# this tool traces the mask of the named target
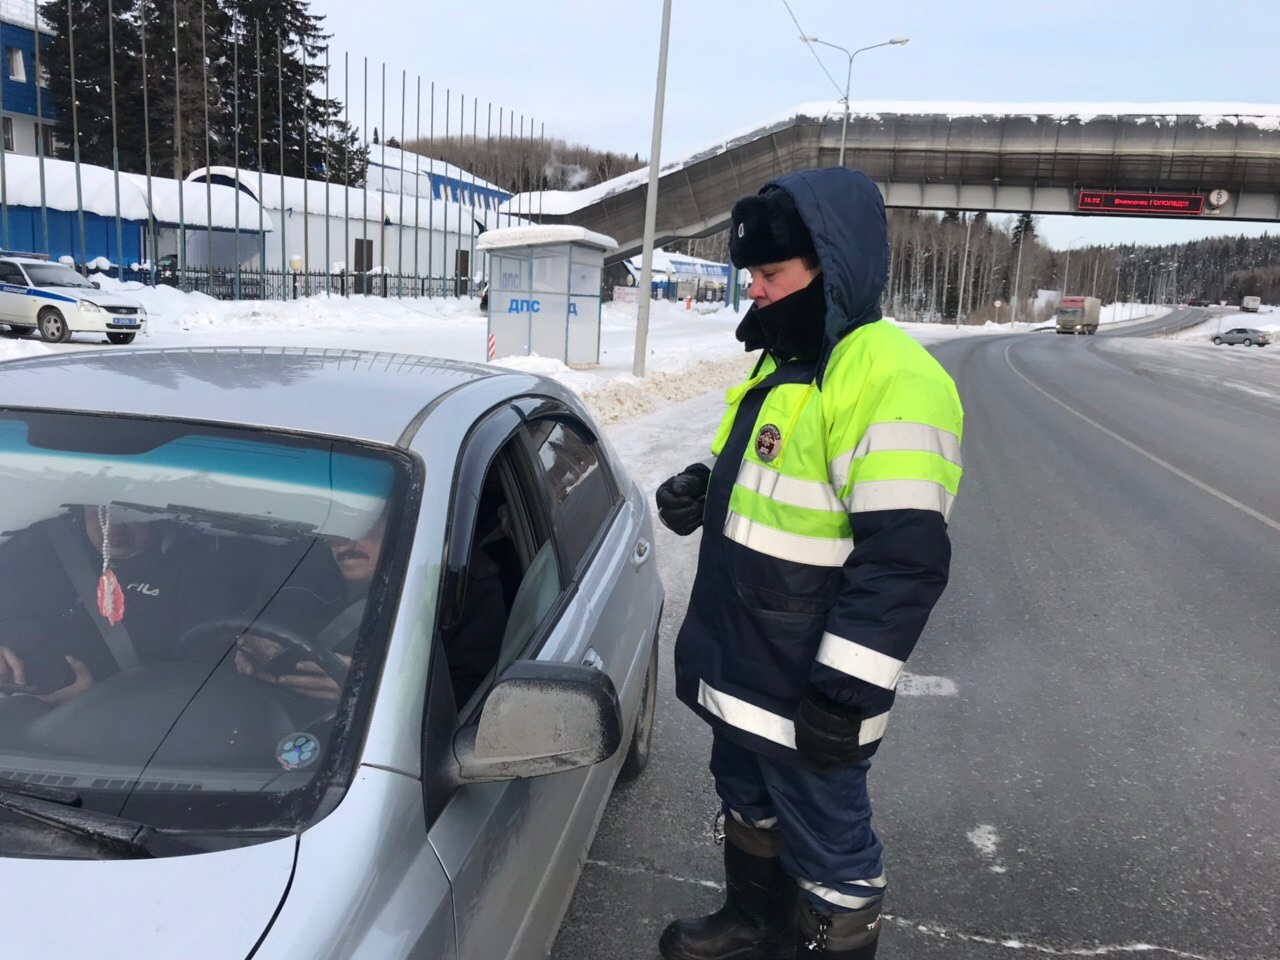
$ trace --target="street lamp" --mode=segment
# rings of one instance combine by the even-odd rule
[[[1069,287],[1069,278],[1070,258],[1072,250],[1072,245],[1078,241],[1086,238],[1086,235],[1081,235],[1068,242],[1066,259],[1063,282],[1064,288],[1063,294],[1065,297],[1065,288]]]
[[[845,91],[843,99],[844,107],[844,114],[838,165],[844,166],[844,161],[847,131],[850,113],[850,92],[852,65],[854,59],[859,53],[869,50],[891,45],[904,45],[910,41],[908,37],[898,37],[879,43],[857,49],[851,52],[844,47],[821,40],[816,36],[802,34],[799,39],[804,43],[821,45],[833,48],[845,54],[848,59],[848,67]]]

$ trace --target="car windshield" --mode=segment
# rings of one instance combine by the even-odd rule
[[[1060,315],[1067,317],[1079,317],[1083,315],[1083,308],[1074,307],[1072,308],[1064,308],[1060,310]]]
[[[84,277],[67,266],[56,264],[25,264],[24,267],[32,285],[42,287],[68,287],[94,289],[92,284]]]
[[[54,413],[0,413],[0,479],[14,492],[0,507],[0,790],[18,784],[54,785],[80,794],[84,807],[162,828],[218,837],[300,829],[348,777],[377,671],[389,602],[379,602],[395,582],[395,544],[408,468],[399,455],[341,443],[170,422]]]

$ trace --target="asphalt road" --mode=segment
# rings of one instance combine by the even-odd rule
[[[958,382],[967,412],[965,480],[952,524],[955,553],[952,581],[907,669],[951,682],[919,685],[948,695],[901,696],[871,778],[877,828],[886,843],[890,888],[881,958],[888,960],[1066,955],[1275,960],[1280,952],[1280,503],[1280,368],[1262,353],[1110,336],[1091,338],[1032,336],[959,339],[933,348]],[[552,954],[555,960],[654,960],[657,935],[671,918],[713,910],[720,902],[720,852],[708,838],[716,801],[705,766],[710,736],[671,693],[671,643],[685,610],[696,545],[661,531],[658,549],[668,595],[655,755],[643,779],[615,791]],[[710,395],[614,431],[619,449],[648,488],[701,453],[719,407]],[[1165,327],[1197,319],[1174,314]]]

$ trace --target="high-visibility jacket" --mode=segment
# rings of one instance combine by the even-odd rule
[[[717,458],[710,478],[697,574],[676,649],[677,694],[722,734],[750,748],[783,759],[795,759],[794,715],[808,686],[860,710],[863,756],[873,755],[883,736],[903,667],[947,581],[951,553],[947,525],[961,478],[962,408],[952,380],[925,349],[878,313],[884,272],[883,206],[874,184],[849,170],[823,170],[790,175],[774,182],[791,192],[815,239],[827,291],[827,348],[817,363],[778,362],[766,356],[749,380],[727,392],[727,409],[711,448]]]

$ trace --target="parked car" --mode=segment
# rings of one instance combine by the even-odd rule
[[[1213,335],[1212,342],[1218,345],[1222,344],[1251,346],[1256,344],[1260,347],[1270,344],[1270,336],[1267,332],[1250,328],[1237,328]]]
[[[573,394],[552,381],[478,365],[351,351],[207,349],[62,354],[0,364],[0,470],[18,494],[0,504],[0,615],[57,616],[59,641],[81,628],[81,667],[96,658],[90,684],[68,696],[62,647],[28,639],[26,673],[0,683],[0,877],[12,956],[177,956],[302,960],[323,957],[452,960],[545,958],[616,778],[641,773],[649,756],[658,669],[657,631],[663,602],[647,503]],[[131,571],[142,549],[164,554],[157,573],[140,582]],[[68,612],[53,599],[80,593]]]
[[[39,259],[19,257],[0,257],[0,321],[20,336],[35,329],[45,342],[65,343],[73,333],[101,333],[113,344],[130,344],[145,327],[146,311],[136,300],[116,293],[101,291],[90,281],[68,266]]]

